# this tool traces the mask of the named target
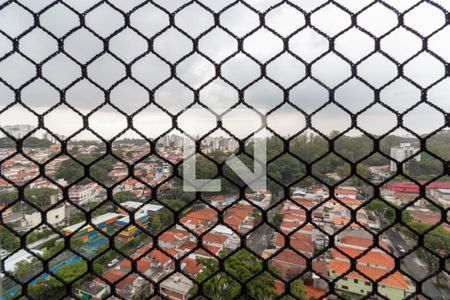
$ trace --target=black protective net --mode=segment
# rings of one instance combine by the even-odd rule
[[[177,1],[81,1],[20,0],[0,2],[0,50],[1,200],[2,299],[28,298],[35,299],[148,299],[177,299],[196,298],[219,299],[373,299],[450,299],[448,257],[450,244],[448,214],[450,137],[447,131],[449,124],[449,2],[445,0],[348,1],[302,0],[231,1],[225,0]],[[233,152],[250,167],[254,158],[252,133],[245,124],[232,130],[227,116],[237,110],[262,118],[267,148],[267,177],[267,189],[252,191],[224,162]],[[194,139],[198,177],[222,179],[222,192],[183,192],[183,136]],[[200,111],[214,116],[214,124],[203,131],[190,130],[199,126]],[[183,124],[186,114],[193,114],[194,123]]]

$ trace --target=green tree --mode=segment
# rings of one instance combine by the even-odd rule
[[[0,225],[0,247],[8,251],[12,251],[16,249],[20,246],[20,242],[19,238],[10,231],[7,229],[2,225]]]
[[[17,199],[17,191],[13,191],[7,192],[9,191],[3,191],[5,192],[0,192],[0,205],[7,205],[11,203],[12,202]]]
[[[306,293],[303,281],[301,279],[297,279],[292,283],[290,288],[292,293],[297,297],[301,298],[302,299],[306,299]]]
[[[26,138],[23,144],[24,147],[37,148],[46,148],[52,144],[51,142],[45,139],[41,139],[34,137],[29,137],[27,138]],[[0,138],[0,148],[14,148],[16,147],[16,143],[11,139],[7,137],[2,137],[4,138]]]
[[[65,282],[72,282],[79,278],[80,276],[81,275],[87,272],[87,265],[85,261],[82,260],[77,262],[69,264],[66,265],[56,271],[56,275],[57,275],[62,278]],[[50,279],[50,283],[51,281],[53,279]]]
[[[15,274],[20,277],[24,276],[28,274],[36,268],[36,263],[37,263],[35,259],[33,259],[29,261],[27,260],[23,260],[16,263],[15,268]]]
[[[139,202],[139,198],[136,197],[132,192],[128,191],[121,191],[123,192],[119,192],[113,195],[114,200],[118,202],[118,203],[122,203],[128,201],[135,201]]]
[[[161,202],[168,207],[176,211],[180,211],[185,205],[186,207],[186,201],[175,199],[162,199]],[[161,204],[155,203],[156,205],[160,205]]]
[[[283,215],[277,212],[274,217],[272,221],[273,225],[276,225],[274,226],[279,227],[281,224],[283,219]]]
[[[390,223],[394,223],[396,216],[396,210],[391,206],[387,204],[379,199],[373,199],[372,201],[371,199],[366,207],[366,209],[375,212],[380,216],[383,216],[383,220],[387,220],[389,224]]]
[[[291,296],[286,296],[281,299],[285,300],[292,300],[296,299],[307,300],[306,290],[305,289],[304,285],[303,280],[299,279],[295,279],[290,285],[290,290],[289,288],[290,293],[294,295],[296,297],[295,298]]]
[[[369,180],[372,178],[372,174],[367,165],[363,164],[358,164],[356,168],[357,172],[357,174],[366,179]],[[350,175],[351,173],[350,165],[346,164],[343,164],[336,169],[336,173],[341,177],[346,177]],[[363,184],[364,183],[360,178],[356,177],[352,177],[352,181],[353,185],[358,186]]]
[[[48,295],[47,295],[49,287],[46,284],[42,283],[36,283],[38,284],[33,284],[28,287],[28,291],[30,295],[31,295],[36,299],[42,300],[47,299],[48,299]]]
[[[36,189],[26,189],[25,192],[25,198],[27,199],[34,204],[35,204],[41,207],[45,207],[51,204],[51,197],[56,195],[58,194],[58,190],[57,189],[47,188],[40,188]]]
[[[263,266],[261,262],[256,256],[245,250],[241,250],[229,257],[225,260],[224,265],[226,272],[221,272],[215,275],[219,267],[218,260],[199,258],[198,260],[204,267],[197,277],[197,280],[202,283],[204,293],[213,299],[233,299],[240,295],[242,299],[247,299],[246,295],[253,299],[269,299],[276,295],[274,277],[269,273],[263,270]],[[195,285],[191,293],[194,295],[198,291]],[[257,273],[261,274],[251,280],[249,279]],[[242,289],[241,283],[246,288]]]
[[[101,183],[107,184],[112,180],[109,174],[113,169],[114,164],[116,163],[116,159],[111,156],[107,156],[100,159],[101,153],[96,153],[94,154],[80,154],[76,157],[81,163],[81,164],[71,159],[63,161],[55,173],[55,177],[64,179],[70,183],[75,181],[85,176],[84,173],[84,169],[83,165],[90,165],[89,169],[89,173],[93,179]],[[87,179],[83,182],[88,182],[91,181]],[[94,163],[91,165],[89,164]]]
[[[42,248],[46,248],[46,250],[43,255],[44,259],[47,259],[51,257],[63,249],[64,249],[64,242],[62,241],[57,241],[56,239],[52,239],[44,244]]]
[[[151,230],[152,234],[157,234],[163,229],[163,225],[161,220],[161,216],[157,215],[153,215],[151,218]]]
[[[83,168],[80,164],[75,161],[71,159],[70,159],[63,161],[58,168],[55,173],[56,178],[64,179],[65,180],[70,183],[71,183],[79,179],[84,176],[84,172]]]

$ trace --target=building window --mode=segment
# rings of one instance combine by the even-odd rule
[[[365,282],[366,287],[367,286],[371,286],[371,283],[367,282]]]
[[[342,289],[348,290],[348,286],[344,285],[342,285]]]
[[[354,279],[354,283],[358,283],[359,282],[358,279]]]
[[[343,280],[346,281],[349,279],[347,277],[343,277]]]

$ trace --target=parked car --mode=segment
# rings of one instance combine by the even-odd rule
[[[112,267],[113,266],[117,263],[118,263],[118,259],[113,259],[109,264],[108,262],[108,267]]]

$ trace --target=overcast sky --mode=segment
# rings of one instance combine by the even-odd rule
[[[240,100],[236,90],[220,78],[216,78],[214,65],[193,50],[192,42],[184,34],[196,38],[207,30],[213,29],[199,39],[199,51],[217,64],[227,58],[220,68],[221,75],[240,89],[261,76],[261,68],[248,55],[266,64],[266,75],[244,91],[244,99],[249,105],[269,111],[286,98],[309,114],[331,99],[355,113],[374,101],[374,89],[382,88],[379,99],[402,113],[421,99],[421,88],[433,87],[423,96],[446,112],[450,112],[450,79],[445,78],[444,62],[450,62],[449,46],[450,28],[446,23],[444,10],[450,10],[450,0],[435,0],[436,6],[424,3],[410,10],[404,17],[405,27],[401,27],[381,39],[381,49],[402,64],[422,49],[422,41],[413,31],[424,36],[429,36],[428,47],[434,54],[423,52],[404,66],[404,75],[417,86],[402,78],[392,81],[397,75],[397,66],[380,52],[375,52],[363,62],[357,65],[358,75],[369,83],[371,87],[351,75],[350,64],[331,51],[312,65],[312,76],[305,76],[306,68],[294,55],[309,63],[329,50],[329,40],[306,25],[304,15],[287,2],[264,14],[266,28],[261,28],[249,36],[246,35],[261,24],[257,13],[240,3],[220,14],[220,24],[238,37],[245,37],[243,44],[244,52],[237,50],[237,40],[219,27],[214,27],[213,15],[196,3],[203,3],[216,13],[234,1],[226,0],[202,0],[185,7],[175,15],[175,23],[184,33],[170,25],[168,14],[150,3],[131,13],[130,24],[149,39],[164,30],[153,42],[153,50],[172,65],[188,55],[176,68],[178,78],[196,89],[202,87],[199,96],[201,102],[216,109],[226,108]],[[172,113],[177,113],[194,100],[194,94],[179,81],[171,76],[169,65],[152,52],[135,61],[149,49],[147,41],[130,28],[123,28],[124,19],[121,13],[104,3],[87,14],[84,27],[79,27],[79,15],[99,1],[85,0],[62,1],[72,6],[76,13],[59,3],[40,15],[40,26],[56,37],[64,37],[63,52],[58,53],[58,43],[53,37],[37,26],[24,36],[19,35],[34,25],[33,16],[15,3],[0,8],[0,50],[0,78],[15,88],[22,102],[41,113],[60,102],[62,94],[68,103],[85,114],[105,101],[105,94],[110,96],[110,101],[127,113],[133,113],[153,99]],[[331,37],[338,35],[333,50],[347,57],[350,62],[355,63],[374,51],[374,40],[366,31],[376,37],[381,37],[398,25],[397,14],[378,2],[357,17],[359,29],[351,26],[350,15],[336,5],[330,4],[311,15],[311,22],[316,28]],[[421,105],[404,116],[404,125],[420,133],[428,132],[444,125],[444,114],[426,105]],[[89,118],[90,127],[108,139],[127,127],[126,118],[107,105]],[[157,136],[172,126],[170,118],[152,104],[133,118],[134,125],[146,135]],[[396,117],[378,103],[358,117],[358,124],[364,129],[375,134],[382,134],[396,125]],[[305,127],[305,116],[286,104],[268,118],[268,125],[281,134],[292,134]],[[82,126],[81,117],[63,105],[44,117],[45,126],[56,133],[70,135]],[[330,104],[313,117],[313,126],[321,131],[344,130],[350,126],[350,116],[334,104]],[[21,124],[37,125],[37,118],[17,104],[0,114],[0,125]],[[198,115],[191,113],[178,123],[187,130],[203,132],[215,123],[191,125]],[[2,109],[16,98],[13,90],[0,82],[0,104]],[[40,11],[54,1],[48,0],[18,0],[31,11]],[[357,12],[373,1],[359,0],[341,0],[336,2],[345,6],[352,12]],[[141,0],[108,1],[118,9],[127,12],[145,2]],[[83,64],[89,62],[87,77],[106,90],[120,81],[109,95],[81,76],[81,68],[69,56]],[[419,1],[413,0],[389,0],[389,4],[400,13],[408,10]],[[293,0],[289,2],[308,12],[328,1]],[[254,1],[246,1],[257,11],[264,12],[281,1],[272,0]],[[154,0],[170,13],[189,1],[175,0]],[[45,60],[56,52],[42,67],[42,76],[53,83],[61,93],[40,78],[28,83],[36,74],[35,64]],[[100,37],[109,38],[109,53],[104,53],[92,62],[92,58],[103,51],[103,42],[85,27],[96,32]],[[126,77],[124,63],[131,65],[132,75],[141,85]],[[13,49],[11,40],[19,37],[19,51],[3,57]],[[287,41],[288,51],[283,50],[283,38]],[[120,57],[124,62],[117,61],[112,55]],[[324,87],[335,90],[334,96]],[[280,36],[274,35],[269,29],[276,31]],[[339,86],[344,80],[350,79],[346,84]],[[78,30],[68,33],[78,26]]]

